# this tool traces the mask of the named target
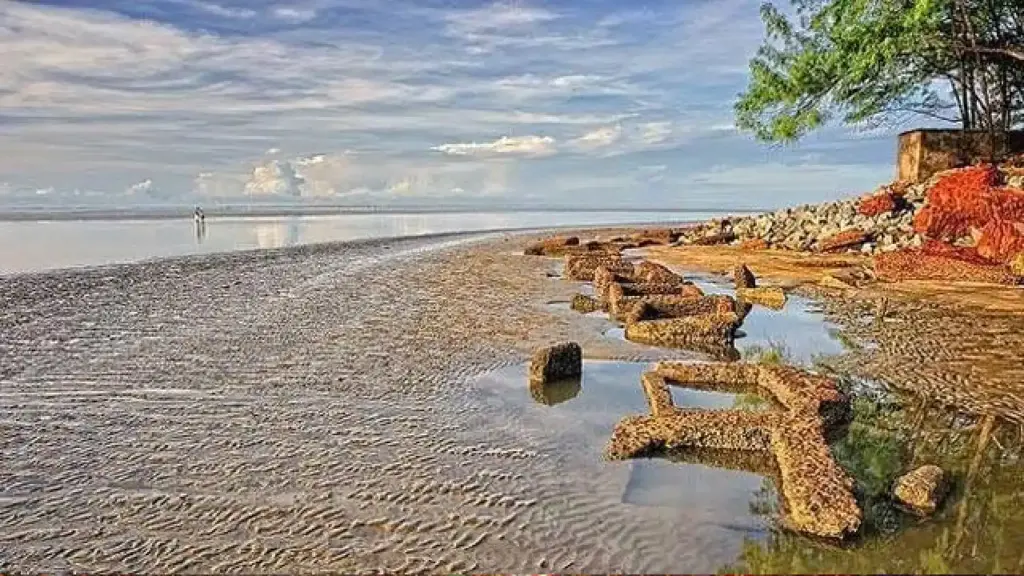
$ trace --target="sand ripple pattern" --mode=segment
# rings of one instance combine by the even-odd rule
[[[884,319],[877,318],[878,302],[874,299],[820,299],[827,318],[842,326],[843,335],[860,344],[858,348],[833,361],[843,371],[883,381],[932,401],[970,413],[995,415],[1024,425],[1024,364],[1021,360],[1024,349],[1024,317],[969,309],[960,310],[926,302],[888,301]]]
[[[544,427],[466,392],[471,375],[519,360],[535,343],[572,336],[605,357],[658,359],[658,352],[602,338],[589,319],[549,315],[542,302],[569,294],[571,287],[545,277],[551,262],[513,257],[508,241],[469,251],[461,238],[445,237],[240,253],[0,278],[0,570],[261,573],[332,571],[444,572],[476,570],[627,571],[708,570],[733,557],[737,546],[722,527],[653,507],[640,509],[619,503],[629,466],[606,466],[591,454],[575,453],[541,432]]]

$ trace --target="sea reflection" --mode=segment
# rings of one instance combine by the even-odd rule
[[[847,547],[822,544],[790,533],[778,532],[770,538],[745,541],[739,560],[721,569],[733,573],[1019,573],[1024,572],[1024,492],[1020,488],[1024,475],[1020,426],[991,416],[972,417],[921,399],[907,398],[885,404],[865,399],[854,401],[854,419],[846,436],[832,446],[835,457],[855,478],[865,518],[861,536]],[[933,518],[919,519],[894,507],[889,493],[893,482],[900,474],[925,464],[939,464],[951,477],[953,489]],[[767,489],[751,501],[751,510],[766,515],[775,514],[776,500]]]
[[[196,244],[202,244],[206,237],[207,230],[205,221],[198,221],[194,223],[196,239]]]
[[[683,222],[705,220],[718,214],[707,212],[581,212],[478,212],[411,214],[391,213],[269,217],[225,217],[207,216],[204,223],[194,222],[192,218],[168,219],[47,220],[3,222],[0,226],[0,274],[136,261],[150,258],[262,248],[279,248],[303,244],[445,233],[567,226],[594,226],[630,223]]]
[[[254,231],[255,237],[255,241],[258,247],[266,249],[287,247],[299,245],[301,241],[300,222],[298,218],[292,216],[286,223],[278,224],[262,224],[255,227]]]

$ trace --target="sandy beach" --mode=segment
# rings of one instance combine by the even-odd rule
[[[713,571],[735,561],[749,546],[776,538],[751,511],[765,487],[758,475],[659,460],[606,463],[599,454],[616,419],[644,408],[637,381],[646,361],[702,358],[696,353],[653,348],[606,336],[609,321],[560,307],[581,287],[559,278],[562,260],[521,256],[527,237],[507,234],[469,234],[246,252],[0,278],[0,510],[0,570],[270,573],[327,571],[366,572],[538,571],[629,572]],[[624,390],[621,401],[583,404],[574,411],[552,411],[528,401],[522,364],[534,347],[571,339],[581,343],[595,384]],[[861,369],[912,378],[945,340],[932,329],[917,333],[915,367],[901,373],[880,360]],[[1019,396],[1004,389],[1001,402],[982,397],[1008,417],[1020,413]],[[897,308],[893,318],[916,322],[929,314]],[[957,392],[960,403],[970,388],[944,387]]]
[[[616,566],[638,571],[712,567],[734,556],[740,540],[727,529],[659,509],[619,505],[630,466],[606,466],[538,431],[544,429],[475,396],[466,380],[491,368],[520,362],[534,345],[565,338],[578,338],[591,358],[658,359],[664,352],[602,337],[593,320],[549,313],[545,302],[572,294],[570,285],[548,278],[559,262],[513,255],[514,243],[492,235],[374,242],[231,254],[0,279],[0,421],[4,467],[0,488],[0,569],[166,572],[437,571],[501,568],[505,570],[606,570]]]

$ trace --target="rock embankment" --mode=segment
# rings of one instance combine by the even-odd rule
[[[913,229],[914,213],[923,206],[927,183],[901,189],[892,185],[865,199],[853,199],[781,209],[774,212],[753,216],[726,218],[705,223],[685,233],[678,243],[682,245],[706,245],[710,239],[727,238],[731,244],[754,248],[778,248],[796,251],[843,252],[859,252],[871,254],[921,246],[925,239]]]
[[[1024,168],[1008,165],[978,165],[935,174],[929,181],[917,184],[898,182],[887,185],[861,198],[784,209],[760,215],[712,220],[684,231],[675,245],[733,244],[747,250],[779,249],[802,252],[837,253],[858,253],[874,256],[874,267],[879,279],[894,281],[913,279],[984,280],[1014,284],[1020,283],[1024,270]]]

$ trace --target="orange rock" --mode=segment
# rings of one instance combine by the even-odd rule
[[[954,239],[966,236],[971,227],[983,227],[993,216],[994,205],[991,190],[997,183],[1000,177],[997,169],[991,165],[980,165],[967,168],[950,171],[941,176],[936,183],[927,191],[927,205],[914,216],[914,230],[931,238]]]
[[[863,231],[858,229],[849,229],[838,233],[822,241],[819,246],[819,250],[823,252],[835,252],[854,247],[859,246],[870,240],[869,235]]]
[[[1008,262],[1017,254],[1024,251],[1024,223],[997,219],[992,220],[982,228],[976,248],[979,255],[985,258],[1002,262]]]
[[[743,250],[753,251],[758,250],[765,250],[770,247],[767,241],[761,238],[755,238],[757,239],[746,240],[740,244],[740,249]]]
[[[858,208],[858,212],[864,216],[873,217],[885,213],[890,213],[896,210],[898,206],[895,195],[891,192],[886,191],[881,193],[862,197],[859,202]]]

